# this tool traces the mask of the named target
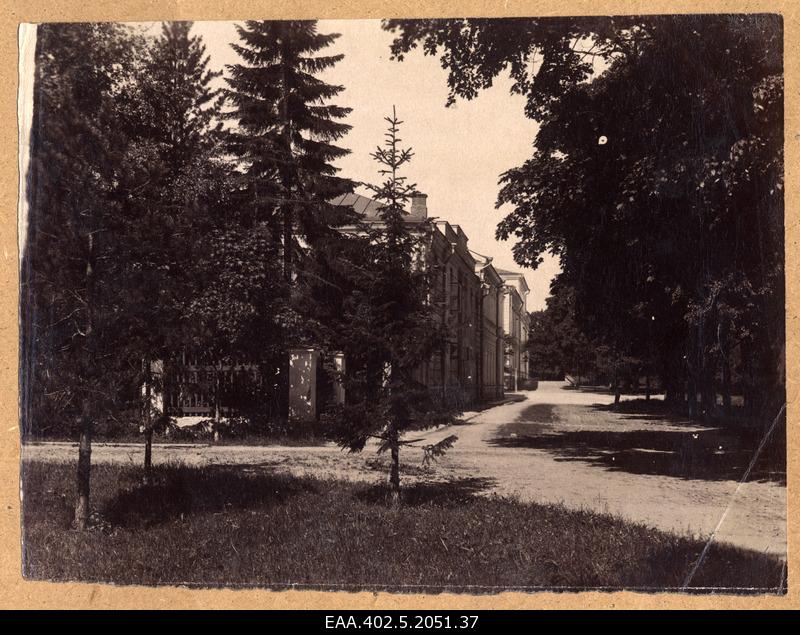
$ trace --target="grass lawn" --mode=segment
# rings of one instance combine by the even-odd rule
[[[702,542],[668,534],[601,514],[565,510],[558,506],[525,504],[501,498],[477,496],[478,479],[466,479],[451,483],[408,487],[402,506],[389,505],[384,487],[276,475],[254,467],[218,466],[199,468],[172,466],[156,468],[154,484],[142,486],[138,468],[101,465],[93,467],[93,508],[99,512],[96,529],[80,533],[69,528],[74,498],[74,466],[29,462],[23,465],[23,565],[26,578],[138,584],[239,585],[281,588],[288,586],[377,590],[495,592],[508,588],[577,590],[585,588],[663,590],[679,588],[703,548]],[[713,545],[691,583],[695,592],[783,592],[783,564],[778,559],[732,547]]]
[[[221,435],[216,441],[211,434],[199,436],[183,435],[179,436],[154,433],[152,440],[154,447],[161,445],[190,444],[208,446],[271,446],[276,445],[280,446],[299,447],[324,446],[329,442],[323,436],[310,433],[306,434],[274,434],[231,436]],[[145,443],[144,435],[135,431],[131,431],[123,434],[107,435],[93,435],[93,443],[120,444],[140,444],[143,448]],[[78,443],[79,437],[78,432],[71,434],[40,436],[29,435],[23,439],[23,443],[32,444],[54,442],[65,442]]]

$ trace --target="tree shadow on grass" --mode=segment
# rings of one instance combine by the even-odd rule
[[[636,429],[628,431],[606,430],[569,430],[560,432],[542,424],[518,422],[501,427],[491,443],[497,446],[509,448],[534,448],[555,454],[557,460],[572,460],[583,461],[606,469],[645,475],[660,475],[689,479],[713,480],[740,480],[744,474],[762,439],[755,431],[739,430],[733,431],[717,427],[701,427],[694,424],[688,431],[674,429],[683,422],[677,419],[669,422],[669,429]],[[780,435],[785,433],[785,429],[775,431],[764,447],[748,478],[749,481],[767,481],[786,484],[786,462]],[[631,408],[628,416],[632,419],[640,418]]]
[[[662,400],[633,399],[621,402],[615,406],[611,404],[593,404],[590,409],[599,413],[615,413],[620,420],[661,423],[665,424],[672,428],[687,428],[694,432],[705,430],[717,430],[721,428],[720,423],[709,420],[693,420],[684,414],[675,410],[673,406],[667,404]]]
[[[129,528],[150,526],[168,522],[184,516],[243,509],[270,507],[292,496],[316,490],[312,481],[268,472],[255,466],[237,467],[211,465],[202,467],[176,466],[161,466],[154,469],[153,478],[150,484],[137,484],[122,490],[107,502],[102,511],[102,517],[113,525]]]
[[[496,483],[495,479],[480,477],[470,477],[452,481],[433,483],[415,483],[401,489],[401,503],[406,506],[418,506],[428,504],[440,504],[445,506],[460,505],[470,500],[483,491],[490,489]],[[371,504],[392,505],[390,488],[386,482],[363,488],[355,494],[357,499]]]
[[[764,424],[770,421],[761,419],[749,417],[742,406],[732,406],[731,413],[725,416],[720,405],[714,414],[692,420],[687,414],[684,405],[668,403],[659,398],[648,400],[641,398],[623,400],[618,405],[608,404],[595,404],[591,407],[598,412],[609,412],[618,413],[623,420],[660,421],[667,422],[673,425],[680,425],[696,428],[723,428],[736,434],[757,434],[764,429]]]

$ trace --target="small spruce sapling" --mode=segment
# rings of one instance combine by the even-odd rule
[[[432,284],[437,272],[429,258],[429,244],[434,228],[428,220],[409,219],[405,207],[417,188],[398,173],[413,157],[412,149],[401,149],[398,135],[400,122],[393,108],[384,144],[371,155],[381,166],[379,172],[384,181],[378,185],[366,185],[380,206],[376,221],[364,223],[369,253],[355,283],[356,289],[344,304],[347,319],[341,335],[348,362],[348,372],[340,379],[346,387],[347,403],[331,409],[326,416],[332,436],[341,446],[360,452],[370,437],[379,439],[378,453],[388,452],[392,455],[389,479],[393,502],[400,500],[400,449],[415,446],[424,450],[424,465],[441,456],[457,439],[452,435],[435,444],[420,446],[423,438],[403,439],[403,433],[421,430],[449,421],[454,413],[418,379],[419,371],[445,341],[431,296]]]

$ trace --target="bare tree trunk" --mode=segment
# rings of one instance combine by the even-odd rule
[[[753,368],[751,348],[746,341],[740,344],[741,358],[743,403],[744,409],[748,417],[752,417],[754,413],[754,393]]]
[[[91,449],[93,422],[93,412],[90,395],[85,391],[82,397],[81,412],[81,428],[79,446],[79,454],[77,472],[77,488],[78,498],[75,508],[75,527],[79,530],[85,530],[88,526],[90,499],[91,456]],[[89,357],[89,367],[93,367],[95,352],[95,336],[93,332],[94,272],[94,241],[93,234],[89,233],[87,237],[87,257],[85,271],[86,293],[86,319],[84,336]]]
[[[281,209],[283,224],[283,258],[284,276],[287,283],[292,285],[293,265],[294,203],[292,199],[295,195],[293,187],[295,183],[293,147],[291,133],[292,123],[289,112],[290,89],[288,83],[286,67],[289,54],[288,43],[283,29],[281,35],[282,40],[281,44],[282,50],[280,63],[281,67],[281,86],[280,115],[282,129],[282,139],[286,153],[285,163],[282,169],[282,184],[284,188],[284,194],[289,200],[283,203]]]
[[[724,413],[726,417],[730,417],[732,413],[731,386],[731,374],[730,361],[728,357],[724,357],[721,362],[722,364],[722,396]]]
[[[704,418],[713,416],[716,408],[716,393],[713,378],[713,372],[704,364],[701,376],[701,404],[702,414]]]
[[[283,255],[284,277],[290,285],[292,281],[292,263],[293,259],[292,255],[293,245],[293,212],[292,205],[288,203],[283,205]]]
[[[78,498],[75,509],[75,516],[74,520],[75,528],[82,531],[87,528],[89,515],[90,495],[91,459],[92,421],[88,396],[83,398],[79,449],[79,455],[77,473],[77,482]]]
[[[149,484],[151,482],[152,466],[152,441],[153,431],[152,427],[148,427],[145,431],[145,444],[144,467],[144,480],[145,484]]]
[[[682,402],[683,398],[683,392],[680,388],[680,379],[675,375],[678,375],[677,366],[674,359],[674,353],[662,358],[660,364],[659,373],[665,393],[665,401],[674,407]]]
[[[619,405],[621,396],[620,383],[618,364],[615,362],[614,369],[614,373],[613,377],[615,394],[614,401],[614,409],[616,410]]]
[[[391,458],[390,481],[391,494],[390,494],[392,503],[397,505],[400,501],[400,495],[401,491],[400,486],[399,457],[399,435],[393,423],[389,431]]]
[[[214,379],[214,420],[215,426],[219,424],[221,418],[220,399],[220,369],[221,363],[217,363],[215,368]]]
[[[690,329],[688,348],[686,369],[687,381],[687,406],[688,416],[692,419],[698,418],[698,404],[697,402],[699,366],[698,362],[699,336],[699,327]]]
[[[214,379],[214,422],[213,437],[214,441],[219,441],[220,435],[221,407],[220,406],[221,392],[220,379],[222,371],[222,363],[218,362],[215,366]]]
[[[144,462],[144,483],[149,484],[151,480],[152,454],[152,436],[153,434],[151,401],[152,393],[151,361],[148,357],[145,361],[145,401],[144,424],[145,445]]]
[[[693,419],[697,417],[697,386],[694,377],[690,375],[687,382],[687,400],[688,416]]]

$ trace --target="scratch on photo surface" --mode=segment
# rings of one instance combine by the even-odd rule
[[[709,537],[700,555],[688,575],[681,589],[685,591],[688,587],[697,571],[704,560],[710,547],[727,516],[739,491],[749,476],[762,451],[784,413],[786,408],[785,402],[764,435],[749,464],[732,495],[716,526]],[[783,573],[781,576],[781,587],[783,584]]]

